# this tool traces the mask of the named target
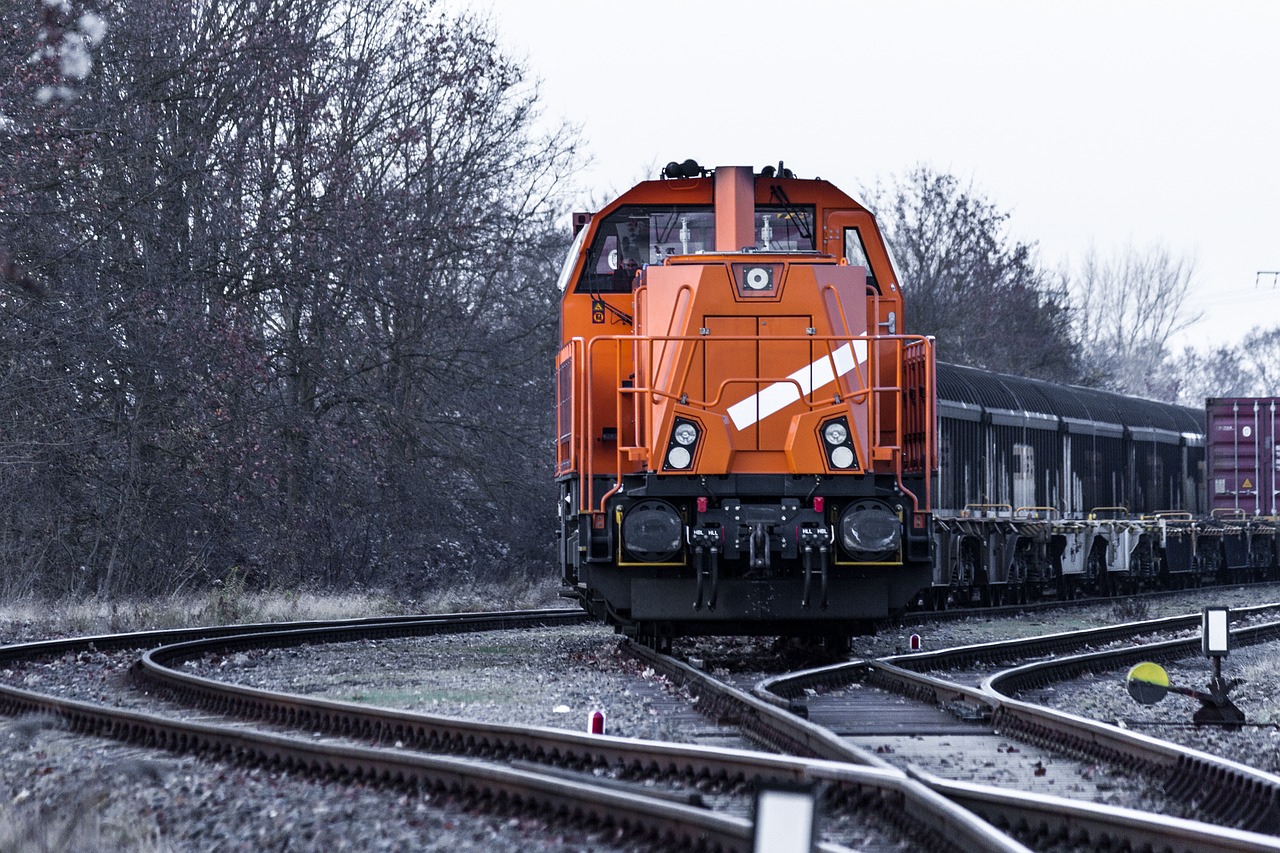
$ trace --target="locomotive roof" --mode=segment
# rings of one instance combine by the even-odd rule
[[[943,408],[971,412],[976,418],[981,412],[1019,415],[1026,419],[1050,419],[1065,423],[1074,431],[1082,431],[1073,427],[1088,425],[1126,429],[1134,433],[1162,433],[1203,441],[1204,429],[1204,411],[1097,389],[1066,385],[940,362],[936,365],[939,403]]]

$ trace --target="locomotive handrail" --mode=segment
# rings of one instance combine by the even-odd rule
[[[630,335],[608,336],[604,335],[593,337],[590,343],[621,340],[644,341],[652,343],[683,342],[702,344],[709,341],[720,342],[755,342],[763,340],[770,342],[834,342],[849,343],[860,341],[871,343],[923,344],[928,342],[929,337],[920,335],[773,335],[763,338],[758,335]],[[745,377],[739,382],[783,382],[787,377]],[[866,390],[895,390],[901,387],[897,385],[877,385]],[[868,360],[881,357],[868,348]],[[828,357],[834,357],[834,350],[829,350]]]
[[[828,284],[820,287],[819,292],[822,302],[826,304],[828,295],[831,294],[835,296],[834,306],[827,306],[834,308],[843,326],[847,330],[854,328],[848,321],[844,309],[844,304],[837,289],[833,285]],[[878,319],[879,293],[871,297],[875,315]],[[870,329],[869,324],[867,329],[861,334],[866,337]]]
[[[576,402],[580,392],[578,386],[578,367],[585,342],[582,337],[574,337],[560,348],[557,369],[557,409],[556,414],[557,434],[556,449],[557,457],[556,474],[576,469],[580,457],[577,446],[582,438],[582,431],[576,421]],[[571,352],[567,360],[570,365],[568,372],[569,390],[569,409],[567,417],[569,422],[569,434],[566,441],[566,435],[561,431],[563,414],[561,410],[565,403],[561,392],[562,368],[566,361],[563,355],[567,349]],[[562,449],[567,446],[567,451],[562,457]]]
[[[571,343],[586,350],[579,369],[585,377],[594,375],[602,347],[613,346],[616,427],[618,431],[614,466],[615,484],[597,500],[595,496],[595,464],[590,443],[596,431],[595,412],[590,397],[594,382],[583,382],[582,393],[588,398],[574,401],[581,414],[583,429],[579,430],[576,457],[581,476],[580,512],[604,512],[609,497],[620,491],[622,474],[635,459],[629,452],[644,449],[654,426],[650,422],[651,406],[642,405],[643,398],[672,400],[706,411],[723,404],[729,384],[755,385],[790,383],[800,392],[797,400],[812,410],[822,405],[815,396],[816,388],[807,393],[791,376],[727,378],[721,381],[712,400],[690,400],[685,392],[678,395],[660,387],[658,374],[661,369],[681,370],[672,387],[685,388],[695,357],[682,358],[684,365],[654,357],[654,348],[663,344],[688,343],[696,350],[711,343],[760,342],[760,335],[675,335],[621,334],[572,339]],[[866,353],[846,382],[856,381],[861,387],[836,393],[841,400],[865,401],[869,429],[865,439],[874,460],[890,461],[899,486],[914,502],[916,511],[920,511],[921,498],[903,484],[904,449],[901,444],[881,444],[878,436],[884,426],[878,395],[893,394],[897,400],[908,390],[903,380],[911,359],[919,363],[911,369],[922,370],[923,389],[933,388],[929,338],[919,335],[804,335],[767,336],[770,343],[800,342],[826,344],[825,358],[834,361],[839,347],[865,341]],[[937,440],[928,425],[934,422],[936,409],[931,395],[925,395],[920,433],[924,441],[919,453],[926,497],[930,493]],[[623,387],[625,344],[647,348],[645,376],[633,376],[631,387]],[[624,399],[630,396],[635,434],[631,445],[624,442]],[[881,384],[878,380],[882,359],[889,358],[896,366],[896,384]],[[894,405],[893,435],[903,436],[905,404]],[[876,344],[892,344],[894,352],[883,355]],[[891,451],[890,460],[874,453],[876,449]]]
[[[920,465],[925,481],[924,493],[931,496],[933,471],[938,467],[936,429],[936,391],[923,400],[925,412],[920,431],[925,437],[924,447],[920,450]],[[889,322],[890,336],[875,335],[876,339],[906,337],[916,337],[924,353],[924,387],[934,387],[934,365],[931,357],[933,353],[931,336],[899,336],[893,333],[893,323]],[[833,308],[846,331],[854,328],[848,321],[839,291],[830,284],[821,286],[820,296],[829,309]],[[899,392],[894,434],[900,438],[906,436],[904,421],[906,410],[904,388],[902,383],[895,387],[882,389],[873,383],[872,391],[895,390]],[[919,497],[903,483],[903,448],[898,446],[899,453],[895,455],[895,476],[898,487],[912,498],[916,511],[919,510]],[[911,342],[900,348],[897,372],[901,383],[912,369]],[[878,286],[870,297],[872,317],[862,337],[870,337],[871,323],[878,329],[884,324],[879,321],[881,297]],[[835,295],[835,300],[828,301],[828,295]]]
[[[707,409],[721,404],[725,389],[730,385],[766,385],[789,384],[799,389],[799,400],[804,400],[811,409],[819,406],[816,400],[811,399],[811,394],[806,394],[798,381],[788,377],[769,377],[749,378],[745,377],[722,380],[714,397],[708,400],[691,398],[686,394],[678,394],[654,388],[634,389],[627,390],[642,390],[655,397],[665,399],[674,400],[695,408]],[[867,397],[875,390],[893,390],[886,385],[884,389],[863,388],[841,398],[845,401]],[[733,340],[727,336],[715,339],[719,341]]]
[[[1129,512],[1126,506],[1103,506],[1092,508],[1088,514],[1089,520],[1125,520],[1120,518],[1104,519],[1098,519],[1098,513],[1108,512],[1120,515],[1128,516]]]

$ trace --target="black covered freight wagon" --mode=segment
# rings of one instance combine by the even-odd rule
[[[1197,515],[1206,512],[1204,413],[1199,410],[1075,386],[1070,386],[941,363],[937,366],[940,468],[934,504],[937,515],[958,514],[971,505],[1052,508],[1065,517],[1083,516],[1098,508],[1121,507],[1135,515],[1176,509]]]

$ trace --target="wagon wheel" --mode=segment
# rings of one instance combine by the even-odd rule
[[[1110,594],[1107,588],[1108,584],[1106,565],[1101,551],[1096,545],[1091,551],[1086,561],[1085,582],[1090,591],[1095,594],[1104,595]]]

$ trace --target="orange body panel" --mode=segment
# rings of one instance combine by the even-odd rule
[[[560,451],[557,472],[616,480],[623,474],[647,471],[705,475],[733,472],[854,475],[911,470],[928,474],[936,465],[932,434],[932,355],[929,341],[904,335],[902,297],[872,215],[828,182],[755,178],[753,208],[777,211],[777,197],[814,211],[813,247],[802,254],[765,252],[674,254],[626,273],[628,287],[618,289],[616,271],[608,290],[582,286],[589,253],[583,250],[567,270],[561,325],[562,363],[572,352],[574,396],[570,413],[561,412],[561,436],[576,435],[574,452]],[[582,245],[591,247],[596,230],[611,213],[631,207],[711,208],[718,194],[745,195],[743,174],[726,177],[645,182],[593,217]],[[848,471],[832,471],[815,436],[818,423],[838,412],[848,415],[855,442],[856,465]],[[688,468],[663,466],[677,404],[711,431]],[[740,241],[748,215],[715,207],[717,234],[729,223],[736,230],[729,240]],[[778,277],[756,293],[742,280],[745,269],[767,268]],[[599,491],[585,488],[581,509],[601,512]],[[918,405],[904,409],[900,401],[909,382],[919,386]],[[609,261],[620,268],[628,247],[620,244]],[[927,510],[928,493],[915,496],[917,510]]]

